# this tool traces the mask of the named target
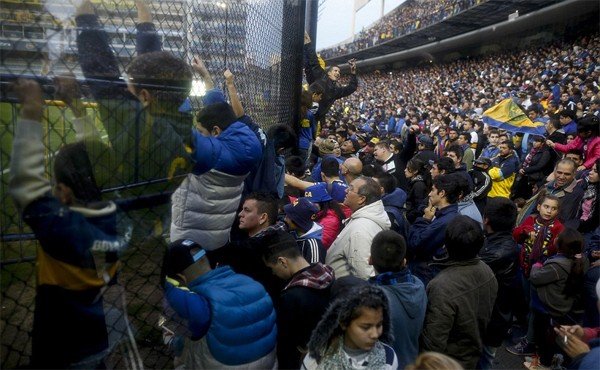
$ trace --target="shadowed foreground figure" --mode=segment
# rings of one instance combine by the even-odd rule
[[[100,366],[109,349],[108,336],[104,311],[103,293],[108,286],[116,282],[116,276],[120,266],[118,255],[127,244],[127,240],[119,237],[116,205],[111,202],[102,202],[100,190],[96,183],[94,169],[88,155],[88,149],[95,145],[97,150],[103,144],[95,142],[79,142],[66,145],[60,149],[54,160],[54,180],[56,184],[53,189],[45,176],[43,135],[42,124],[43,102],[41,88],[36,82],[29,80],[19,80],[13,87],[21,102],[21,112],[14,139],[11,159],[9,192],[26,223],[31,227],[39,243],[36,259],[37,281],[32,338],[32,368],[65,368],[73,366],[88,368]]]

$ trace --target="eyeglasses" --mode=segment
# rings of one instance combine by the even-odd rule
[[[355,189],[351,186],[348,186],[347,191],[349,193],[354,193],[358,195],[361,195],[357,192],[359,191],[353,190]]]

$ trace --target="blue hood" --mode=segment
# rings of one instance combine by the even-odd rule
[[[422,315],[423,307],[423,302],[427,302],[426,294],[423,283],[416,277],[412,276],[414,280],[413,282],[408,281],[398,284],[390,289],[390,292],[397,296],[410,318],[415,319]]]
[[[401,271],[396,273],[385,273],[370,279],[369,281],[386,289],[387,292],[394,295],[403,306],[410,319],[415,319],[423,316],[425,308],[427,304],[427,298],[425,288],[423,282],[417,277],[413,275],[407,267]],[[387,276],[393,276],[393,280],[385,282]]]
[[[384,195],[382,198],[383,206],[393,206],[399,208],[403,208],[407,199],[407,195],[405,191],[397,187],[392,193]]]

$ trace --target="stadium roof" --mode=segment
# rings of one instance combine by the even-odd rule
[[[420,46],[483,28],[507,20],[509,15],[517,11],[522,15],[559,3],[566,0],[490,0],[437,23],[414,32],[360,51],[326,59],[328,64],[342,64],[352,57],[361,60],[365,60],[404,50],[408,50]]]

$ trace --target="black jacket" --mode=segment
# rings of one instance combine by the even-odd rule
[[[492,185],[492,181],[487,171],[482,170],[474,166],[472,170],[468,172],[472,180],[473,184],[473,199],[477,200],[486,199],[487,195],[491,189]]]
[[[525,173],[530,181],[531,182],[538,182],[543,181],[548,174],[553,170],[554,163],[552,160],[551,149],[545,145],[533,155],[529,164],[524,170]]]
[[[516,278],[516,274],[518,263],[518,255],[517,246],[510,231],[488,234],[482,248],[479,253],[480,259],[488,265],[493,271],[498,283],[498,292],[491,319],[485,335],[483,339],[484,344],[496,347],[500,346],[511,324]]]
[[[312,43],[304,44],[304,52],[306,64],[305,69],[306,78],[308,83],[311,84],[316,81],[320,81],[323,85],[324,91],[323,97],[319,104],[319,107],[315,116],[318,121],[322,120],[325,116],[334,102],[336,100],[349,95],[356,91],[358,83],[356,74],[350,74],[350,81],[348,85],[344,86],[339,85],[336,81],[331,80],[327,75],[325,70],[320,65],[314,48]]]
[[[413,156],[415,152],[417,144],[416,143],[416,134],[409,131],[406,139],[404,143],[401,152],[397,154],[396,172],[395,176],[398,182],[397,186],[408,192],[408,181],[406,178],[404,171],[408,162]]]
[[[262,284],[275,303],[276,303],[276,298],[285,284],[273,274],[270,268],[265,265],[262,256],[263,250],[269,245],[265,245],[265,241],[263,237],[266,233],[286,233],[286,231],[273,229],[252,237],[237,241],[233,241],[222,247],[212,251],[207,251],[207,255],[212,266],[223,265],[229,265],[236,273],[243,274]]]
[[[425,163],[425,165],[428,165],[430,161],[434,161],[439,158],[433,151],[434,150],[426,149],[415,153],[414,158],[418,159]]]
[[[314,264],[298,272],[292,277],[290,282],[303,280],[307,280],[306,276],[309,275],[314,284],[306,284],[300,283],[284,289],[279,297],[277,307],[278,343],[277,351],[280,369],[300,369],[302,354],[298,348],[306,348],[312,332],[323,315],[329,303],[331,287],[334,281],[333,271],[321,264]]]
[[[406,205],[407,211],[406,216],[409,222],[413,223],[416,219],[418,217],[423,215],[423,211],[419,209],[419,206],[426,200],[428,196],[429,190],[424,180],[420,175],[418,178],[414,178],[410,180],[409,187],[407,196]]]

